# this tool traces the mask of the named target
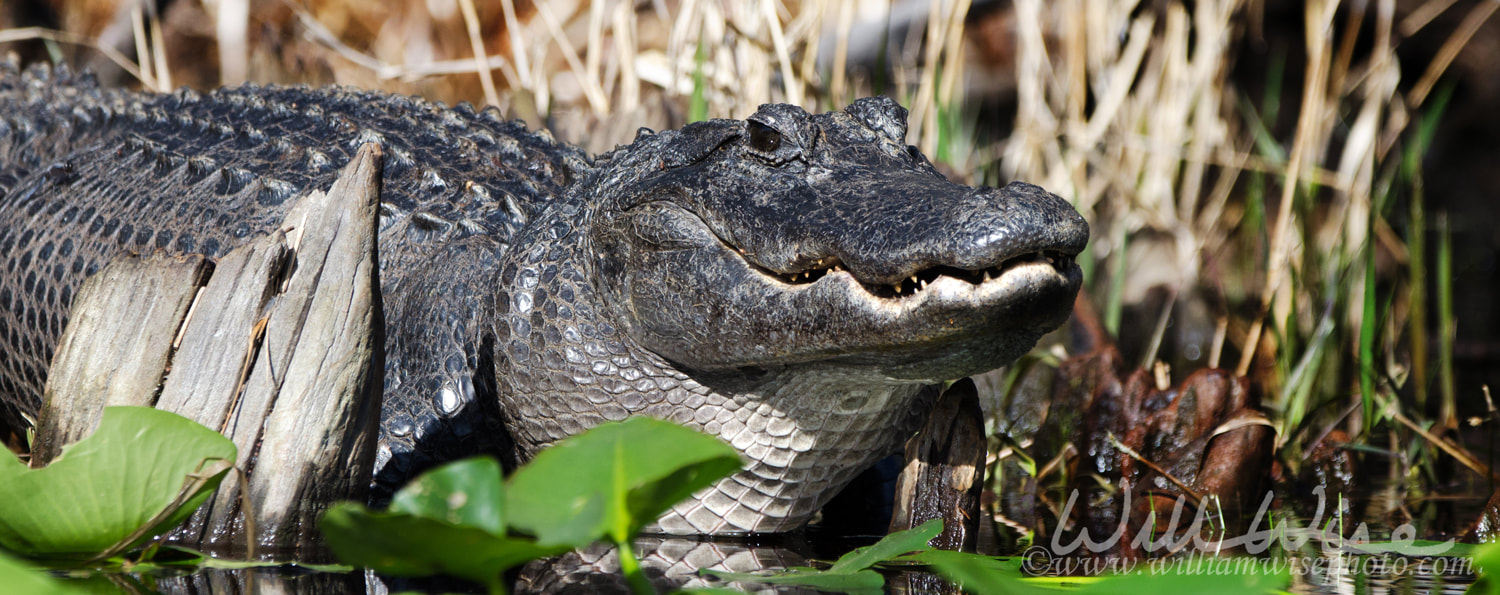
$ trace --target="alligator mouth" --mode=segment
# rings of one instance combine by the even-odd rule
[[[1065,273],[1073,267],[1075,255],[1056,250],[1041,250],[1010,258],[997,265],[979,270],[971,270],[945,265],[926,268],[894,284],[879,284],[856,280],[870,295],[884,299],[899,299],[919,295],[941,277],[949,277],[961,280],[977,286],[1001,277],[1009,271],[1028,264],[1048,264],[1060,273]],[[816,262],[813,267],[792,273],[779,273],[751,264],[763,273],[791,286],[811,285],[829,274],[847,271],[837,258],[829,257]]]

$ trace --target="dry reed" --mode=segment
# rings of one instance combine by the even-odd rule
[[[935,157],[951,146],[957,172],[972,178],[998,177],[1036,182],[1068,198],[1094,223],[1093,261],[1127,267],[1130,238],[1157,238],[1171,261],[1151,265],[1174,296],[1193,296],[1195,287],[1216,285],[1225,296],[1208,361],[1218,362],[1225,342],[1240,354],[1238,372],[1251,373],[1257,357],[1283,361],[1283,371],[1266,379],[1267,394],[1289,394],[1278,385],[1301,354],[1278,352],[1284,344],[1309,345],[1326,303],[1338,302],[1343,329],[1360,329],[1364,321],[1365,252],[1373,242],[1398,257],[1406,251],[1374,207],[1386,164],[1436,80],[1497,3],[1479,3],[1411,90],[1402,95],[1394,38],[1426,27],[1448,4],[1431,1],[1398,21],[1391,0],[1366,3],[1313,0],[1304,4],[1305,57],[1294,137],[1283,147],[1251,113],[1228,71],[1244,36],[1260,34],[1255,16],[1240,0],[1169,0],[1148,5],[1107,0],[1014,0],[1013,9],[1015,113],[1010,137],[993,146],[961,146],[979,137],[964,122],[977,59],[966,29],[970,0],[931,0],[904,40],[882,25],[902,8],[879,0],[707,0],[499,2],[499,9],[478,10],[473,0],[432,0],[361,11],[353,0],[287,1],[292,20],[257,14],[242,0],[221,0],[207,5],[217,38],[217,71],[224,82],[296,78],[259,54],[292,46],[326,64],[337,80],[497,104],[529,119],[567,116],[676,125],[689,98],[701,99],[708,117],[743,117],[765,102],[789,102],[820,111],[876,91],[889,93],[911,108],[911,142]],[[168,59],[171,41],[156,14],[133,13],[138,67],[108,46],[97,47],[148,88],[169,88],[175,72],[199,66]],[[1397,278],[1383,340],[1386,368],[1400,368],[1407,356],[1395,357],[1410,304]],[[432,24],[425,38],[390,21],[360,28],[319,19],[336,11]],[[19,28],[0,32],[0,43],[25,39],[88,42],[76,34]],[[872,34],[893,51],[870,65],[850,49]],[[606,148],[633,135],[634,126],[604,127],[589,146]],[[1245,174],[1273,174],[1274,198],[1248,194]],[[1248,262],[1248,268],[1205,280],[1207,262]],[[250,35],[250,22],[280,26],[281,38]],[[1348,295],[1327,295],[1319,279],[1338,276]],[[379,42],[371,32],[412,33],[404,44]],[[1366,21],[1375,23],[1369,43],[1355,44]],[[1235,301],[1249,304],[1255,315],[1233,317]],[[1342,352],[1354,354],[1353,334],[1345,332]]]

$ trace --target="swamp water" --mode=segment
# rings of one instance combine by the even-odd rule
[[[1273,555],[1212,557],[1189,552],[1151,560],[1074,556],[1048,557],[1043,569],[1036,552],[1046,544],[1010,553],[1018,564],[1039,574],[1038,587],[1086,586],[1104,571],[1136,571],[1159,574],[1178,567],[1202,574],[1283,573],[1291,578],[1284,590],[1300,594],[1462,594],[1476,579],[1469,547],[1458,543],[1449,551],[1425,541],[1415,545],[1436,555],[1412,556],[1395,553],[1365,553],[1347,541],[1342,551],[1334,544],[1310,538],[1295,555],[1272,546]],[[483,593],[482,587],[456,578],[409,579],[383,576],[363,570],[341,572],[289,565],[245,568],[204,568],[190,573],[104,574],[71,577],[67,582],[95,593],[168,594],[382,594],[406,592]],[[668,593],[682,588],[727,587],[753,593],[823,593],[811,587],[726,582],[699,575],[699,567],[728,572],[751,572],[812,565],[814,560],[831,561],[854,547],[872,544],[873,538],[829,538],[810,531],[807,535],[764,539],[754,542],[643,536],[635,540],[637,556],[657,592]],[[598,545],[550,559],[531,562],[508,574],[511,593],[629,593],[612,546]],[[885,593],[959,593],[935,574],[907,569],[883,569]],[[1433,534],[1418,525],[1440,525],[1478,513],[1483,497],[1429,501],[1418,513],[1428,517],[1411,526],[1419,536]],[[1366,516],[1371,542],[1403,538],[1405,529],[1376,520],[1378,495],[1362,494],[1361,506],[1345,506]],[[1274,516],[1294,514],[1284,493]],[[1186,592],[1172,584],[1133,592]],[[1319,519],[1301,515],[1293,524],[1308,526]],[[1346,533],[1352,539],[1356,524],[1350,516]]]

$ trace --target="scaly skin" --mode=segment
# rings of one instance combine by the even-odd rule
[[[339,89],[257,88],[157,95],[98,89],[88,78],[36,69],[24,73],[0,70],[0,250],[0,424],[36,412],[46,369],[81,281],[122,249],[218,254],[272,229],[297,196],[328,186],[362,141],[381,142],[386,155],[382,179],[381,282],[386,312],[386,383],[376,487],[385,492],[434,462],[485,451],[522,461],[558,439],[626,415],[660,416],[718,436],[744,453],[745,469],[673,508],[658,524],[669,533],[777,532],[799,527],[858,472],[898,447],[922,420],[938,383],[1005,365],[1066,318],[1080,275],[1072,260],[1087,240],[1087,225],[1064,201],[1032,185],[974,188],[950,183],[904,140],[906,111],[883,97],[861,100],[842,111],[813,116],[791,105],[766,105],[747,120],[713,120],[658,134],[648,133],[592,163],[577,150],[465,106],[451,109],[409,98]]]

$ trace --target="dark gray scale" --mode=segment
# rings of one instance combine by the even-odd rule
[[[539,205],[513,204],[510,211],[475,196],[529,197],[535,201],[558,196],[568,176],[544,175],[525,159],[549,160],[549,174],[588,166],[581,152],[537,139],[517,125],[471,109],[449,110],[412,98],[347,90],[247,86],[201,94],[188,89],[160,96],[100,89],[89,76],[76,76],[65,69],[32,68],[24,74],[8,64],[0,68],[0,171],[0,249],[7,272],[0,285],[0,426],[21,427],[21,413],[36,411],[46,370],[78,284],[120,251],[190,253],[218,256],[279,224],[286,209],[308,191],[328,188],[362,142],[381,142],[384,150],[381,268],[393,354],[408,345],[452,350],[453,358],[479,360],[482,346],[455,341],[454,321],[475,319],[448,313],[448,331],[427,336],[400,336],[401,329],[432,329],[400,323],[400,317],[426,314],[406,310],[407,296],[426,306],[437,289],[400,274],[436,257],[442,246],[472,235],[495,251],[518,228],[514,211],[539,209]],[[421,386],[425,425],[446,423],[430,413],[461,419],[457,435],[468,441],[484,427],[458,414],[483,391],[494,409],[493,380],[478,387],[446,360],[436,370],[403,370],[387,375],[387,384]],[[495,144],[513,140],[519,160],[496,159],[465,138],[463,152],[431,143],[452,140],[466,130]],[[400,416],[403,399],[390,399],[387,416]],[[407,360],[398,354],[388,359],[394,371]],[[458,452],[463,445],[430,449]]]

